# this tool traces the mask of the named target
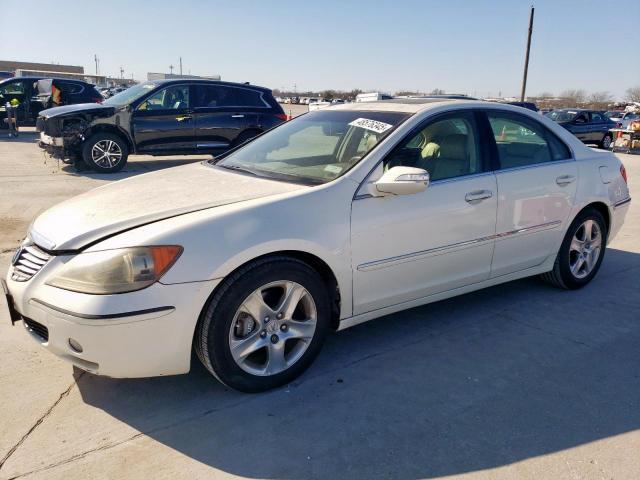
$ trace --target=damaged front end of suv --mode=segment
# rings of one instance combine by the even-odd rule
[[[96,159],[96,155],[85,151],[88,145],[87,139],[99,140],[91,144],[91,148],[98,152],[98,157],[103,161],[106,168],[125,162],[131,143],[127,129],[120,126],[128,124],[128,117],[127,108],[117,108],[113,106],[93,104],[80,104],[53,108],[41,112],[36,124],[36,128],[40,135],[39,146],[52,157],[74,165],[81,171],[88,167],[97,169],[93,162],[88,165],[84,158]]]

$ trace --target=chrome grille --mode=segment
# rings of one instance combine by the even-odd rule
[[[49,260],[50,256],[35,245],[24,245],[19,248],[13,261],[13,265],[12,280],[17,281],[26,281],[33,277]]]

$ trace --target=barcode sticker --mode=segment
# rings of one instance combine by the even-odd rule
[[[359,118],[349,123],[349,125],[362,128],[378,133],[382,133],[393,127],[391,126],[393,125],[382,122],[374,120],[363,118]]]

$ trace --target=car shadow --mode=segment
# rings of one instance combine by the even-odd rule
[[[520,280],[388,316],[330,336],[314,365],[293,385],[263,394],[247,395],[231,391],[213,379],[195,358],[189,375],[162,378],[118,380],[85,374],[77,380],[84,401],[144,433],[149,437],[203,463],[232,474],[256,478],[412,478],[435,477],[488,469],[559,451],[640,428],[640,324],[637,313],[640,309],[640,254],[608,248],[601,271],[591,284],[579,291],[561,291],[532,278]]]

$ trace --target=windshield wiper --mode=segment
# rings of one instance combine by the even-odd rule
[[[247,173],[254,176],[261,177],[263,176],[261,175],[260,175],[256,172],[252,170],[236,165],[214,164],[215,166],[223,168],[234,171],[238,171],[243,173]]]

